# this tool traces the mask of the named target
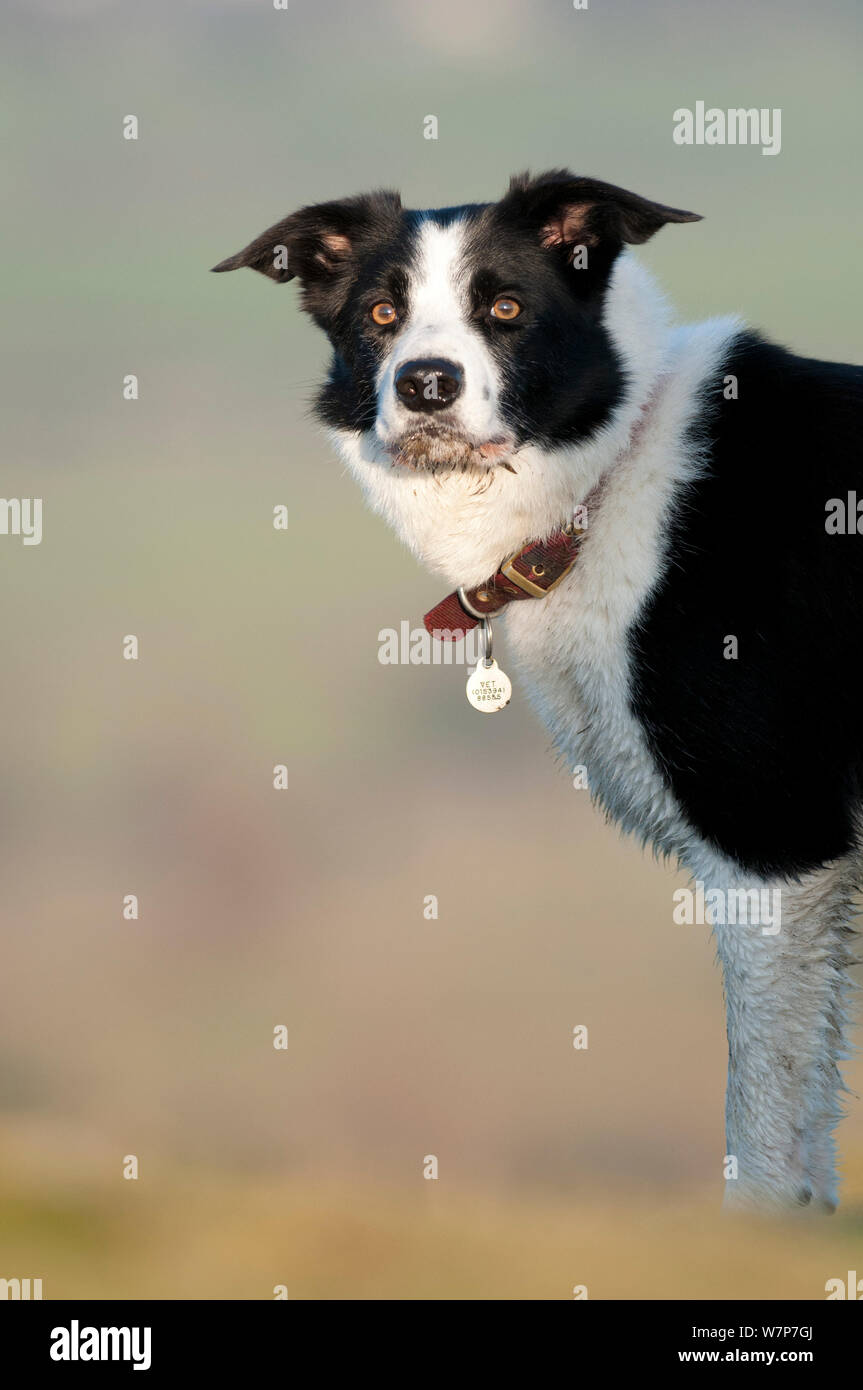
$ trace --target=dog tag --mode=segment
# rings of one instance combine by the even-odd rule
[[[499,712],[509,703],[512,693],[511,682],[507,675],[500,670],[496,660],[492,659],[486,664],[481,660],[466,682],[466,693],[471,706],[482,712]]]

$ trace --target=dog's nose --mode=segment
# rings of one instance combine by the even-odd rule
[[[461,392],[463,381],[462,369],[454,363],[440,359],[406,362],[397,371],[395,379],[395,390],[402,404],[408,409],[414,411],[433,412],[450,406]]]

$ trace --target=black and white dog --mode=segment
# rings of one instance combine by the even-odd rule
[[[370,502],[428,566],[465,594],[493,595],[503,562],[556,534],[591,500],[576,560],[541,601],[511,604],[505,619],[508,644],[557,743],[571,761],[586,766],[593,797],[619,825],[683,864],[696,881],[719,945],[728,1010],[727,1195],[733,1205],[834,1208],[837,1182],[833,1130],[839,1118],[847,978],[863,830],[863,720],[859,707],[863,658],[863,537],[856,526],[863,369],[795,357],[730,318],[672,327],[660,294],[625,246],[646,241],[665,224],[700,220],[605,183],[556,171],[515,178],[500,202],[428,211],[404,210],[397,194],[381,192],[308,207],[286,218],[215,269],[253,268],[278,282],[299,279],[304,307],[330,337],[334,357],[316,409]],[[769,896],[781,914],[744,913]]]

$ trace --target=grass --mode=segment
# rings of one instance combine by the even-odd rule
[[[6,1277],[42,1277],[44,1298],[272,1299],[276,1285],[287,1285],[291,1299],[550,1300],[572,1298],[574,1285],[586,1285],[592,1299],[823,1299],[826,1280],[863,1266],[863,1161],[844,1207],[834,1218],[800,1217],[782,1221],[728,1219],[718,1212],[714,1194],[655,1200],[645,1195],[608,1194],[570,1199],[448,1190],[444,1183],[418,1180],[415,1189],[392,1190],[347,1180],[228,1178],[175,1171],[149,1183],[112,1182],[110,1193],[71,1188],[38,1194],[5,1174],[0,1183],[0,1221]]]

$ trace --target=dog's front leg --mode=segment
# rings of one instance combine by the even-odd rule
[[[844,1000],[853,911],[854,865],[845,861],[807,875],[797,882],[776,880],[758,887],[760,899],[781,908],[755,924],[749,919],[715,920],[714,928],[724,975],[729,1053],[726,1123],[727,1163],[726,1204],[731,1207],[770,1210],[811,1206],[832,1211],[837,1201],[833,1129],[841,1115],[839,1062],[843,1055]],[[722,889],[728,902],[727,879]]]

